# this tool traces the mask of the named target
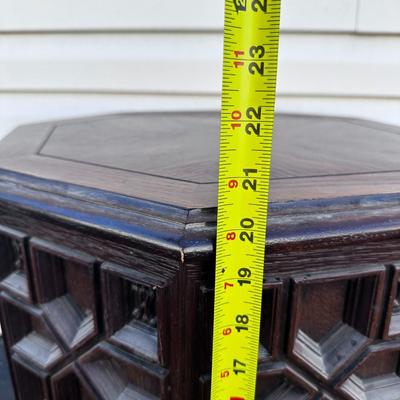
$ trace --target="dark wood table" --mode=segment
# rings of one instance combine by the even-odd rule
[[[213,113],[156,113],[108,116],[31,125],[17,129],[0,144],[0,311],[8,357],[19,400],[209,400],[210,380],[218,163],[219,116]],[[400,400],[400,129],[358,120],[287,115],[277,117],[274,142],[269,226],[267,236],[257,400],[351,399]]]

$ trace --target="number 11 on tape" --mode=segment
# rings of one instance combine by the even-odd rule
[[[269,186],[276,89],[280,25],[280,14],[281,0],[226,0],[224,38],[222,108],[221,113],[220,158],[216,263],[211,400],[255,400],[259,344],[259,336],[263,281]]]

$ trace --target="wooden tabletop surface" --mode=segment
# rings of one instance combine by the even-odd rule
[[[18,129],[0,143],[0,168],[32,175],[43,178],[86,186],[139,198],[190,208],[216,207],[218,168],[219,116],[215,113],[144,113],[140,114],[118,115],[29,126]],[[362,121],[336,118],[281,115],[276,118],[273,149],[271,200],[282,202],[304,199],[324,199],[333,197],[400,192],[400,128]]]

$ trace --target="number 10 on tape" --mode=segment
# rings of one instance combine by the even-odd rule
[[[217,242],[212,371],[211,400],[254,400],[255,395],[259,345],[259,334],[263,281],[270,171],[275,104],[280,24],[280,0],[226,0],[225,11],[223,81],[221,123]]]

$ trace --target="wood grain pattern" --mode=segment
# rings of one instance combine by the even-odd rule
[[[156,400],[209,400],[214,283],[216,211],[216,153],[209,150],[217,141],[217,115],[208,113],[127,115],[40,125],[19,129],[0,146],[0,286],[0,315],[18,400]],[[397,399],[399,385],[399,330],[400,194],[398,164],[399,130],[391,127],[357,121],[314,117],[282,116],[277,121],[277,144],[267,240],[259,360],[257,400],[325,400]],[[26,286],[8,285],[7,278],[23,252],[22,263],[29,272]],[[33,140],[29,146],[20,145],[31,131]],[[330,140],[324,144],[319,133],[329,133]],[[115,138],[124,145],[113,146]],[[19,252],[13,242],[22,243]],[[290,145],[297,144],[297,153]]]
[[[62,181],[187,208],[203,208],[216,206],[218,167],[218,118],[216,114],[172,113],[168,115],[160,114],[148,114],[102,118],[94,120],[46,125],[41,128],[48,134],[44,140],[42,132],[32,131],[32,148],[22,155],[18,144],[24,135],[23,131],[17,131],[6,140],[0,153],[0,168],[58,181]],[[273,202],[399,192],[400,163],[394,150],[400,143],[399,129],[358,121],[315,117],[285,116],[277,119],[274,146],[271,198]],[[322,134],[326,140],[320,141]],[[178,191],[181,195],[174,197]]]

